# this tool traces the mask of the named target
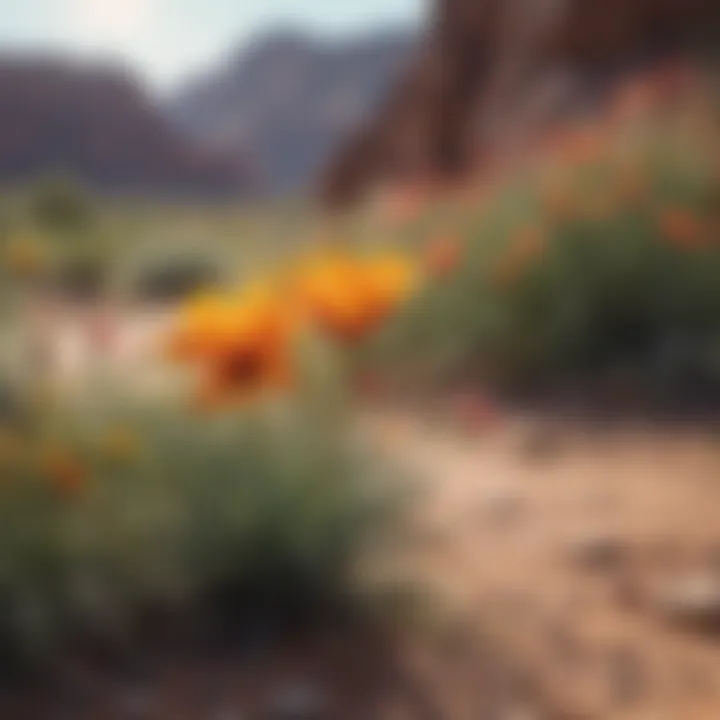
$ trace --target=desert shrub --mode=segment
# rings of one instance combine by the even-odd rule
[[[363,582],[356,571],[360,560],[388,539],[397,506],[384,470],[349,439],[340,416],[307,399],[246,408],[206,417],[173,408],[113,411],[97,406],[45,409],[40,423],[27,430],[0,425],[0,631],[5,659],[34,659],[77,639],[128,639],[143,617],[195,617],[239,623],[262,616],[268,623],[310,622],[319,614],[350,611],[363,596]]]
[[[568,385],[605,387],[606,381],[636,392],[694,394],[700,398],[720,389],[720,183],[716,154],[719,136],[717,117],[705,106],[643,126],[610,125],[593,128],[590,158],[556,150],[545,162],[504,185],[478,210],[469,209],[462,225],[462,261],[450,277],[436,279],[384,341],[381,351],[394,360],[405,376],[415,370],[426,379],[458,377],[492,383],[512,391],[548,389]]]
[[[54,290],[68,299],[80,301],[88,301],[95,300],[101,297],[107,289],[109,278],[109,270],[105,261],[97,255],[89,253],[74,253],[58,261],[50,279],[50,283]]]
[[[74,233],[86,231],[93,219],[93,211],[92,204],[87,196],[79,186],[69,180],[62,178],[50,178],[38,184],[30,193],[29,206],[31,218],[44,230],[55,233]]]
[[[177,301],[199,290],[216,285],[221,278],[221,273],[213,259],[194,255],[170,256],[146,261],[144,265],[136,271],[131,282],[131,294],[139,300],[156,302]]]

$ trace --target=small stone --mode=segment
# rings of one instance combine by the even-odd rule
[[[144,720],[151,717],[154,704],[152,694],[148,691],[137,689],[124,692],[119,699],[119,706],[122,716],[126,720]]]
[[[525,705],[516,705],[502,709],[497,715],[498,720],[542,720],[542,716],[538,714],[535,710]]]
[[[534,463],[542,463],[549,462],[556,459],[560,455],[562,448],[562,444],[559,432],[554,428],[547,425],[540,425],[527,430],[521,440],[518,447],[518,453],[523,460]]]
[[[232,708],[221,708],[213,715],[211,720],[246,720],[246,716],[240,711]]]
[[[644,692],[646,681],[645,670],[641,658],[633,648],[619,647],[612,651],[608,659],[609,666],[608,670],[609,674],[610,692],[612,699],[616,706],[627,706],[640,700]]]
[[[481,499],[479,503],[480,514],[482,518],[501,523],[508,521],[517,519],[522,512],[524,507],[523,499],[516,493],[509,491],[499,491],[490,493]]]
[[[659,590],[656,594],[656,604],[660,611],[671,620],[720,632],[720,576],[713,574],[699,574],[673,580]]]
[[[572,540],[570,546],[570,554],[574,561],[583,568],[591,570],[606,571],[617,569],[627,557],[627,547],[625,542],[620,538],[614,535],[606,533],[588,533]]]
[[[328,717],[326,698],[320,689],[310,683],[299,683],[281,687],[270,699],[266,716],[268,720],[324,720]]]

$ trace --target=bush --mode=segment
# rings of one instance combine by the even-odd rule
[[[86,254],[69,257],[59,263],[51,282],[55,290],[68,299],[82,301],[90,301],[99,299],[106,291],[109,278],[106,264],[101,258]]]
[[[174,302],[180,300],[197,291],[217,284],[220,280],[221,274],[215,263],[208,259],[193,256],[170,257],[153,261],[138,271],[132,283],[132,293],[138,300],[156,302]]]
[[[705,108],[645,128],[606,126],[594,130],[599,151],[591,158],[553,154],[552,165],[542,165],[499,190],[486,207],[464,219],[464,260],[452,277],[433,282],[387,341],[384,351],[400,363],[405,376],[414,368],[425,378],[463,377],[491,383],[510,391],[533,391],[579,385],[598,388],[617,383],[635,392],[706,395],[709,390],[720,391],[720,182],[716,151],[720,137],[715,116]]]
[[[68,180],[60,179],[50,179],[37,186],[31,194],[30,203],[30,214],[41,228],[50,232],[71,233],[80,232],[86,230],[92,220],[92,209],[90,201],[80,188]]]
[[[18,432],[3,425],[0,446],[3,480],[0,489],[0,629],[6,658],[35,658],[78,638],[126,638],[148,612],[157,618],[199,613],[206,618],[242,621],[261,615],[270,623],[311,621],[318,613],[347,610],[361,597],[358,561],[386,536],[396,507],[380,471],[349,442],[337,420],[303,403],[250,409],[208,418],[162,410],[119,415],[97,410],[49,413],[35,430]]]

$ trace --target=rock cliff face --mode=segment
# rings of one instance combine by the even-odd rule
[[[562,119],[592,111],[619,82],[664,60],[682,58],[710,49],[720,36],[720,3],[716,0],[436,0],[427,34],[414,62],[397,84],[379,114],[338,153],[324,175],[321,192],[328,204],[341,204],[357,198],[380,181],[400,182],[452,178],[478,165],[488,156],[501,155],[531,133]]]

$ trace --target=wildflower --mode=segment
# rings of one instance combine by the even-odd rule
[[[707,244],[707,235],[700,219],[688,209],[676,207],[664,211],[659,218],[659,229],[662,236],[673,245],[684,250],[701,248]]]
[[[246,288],[239,296],[205,298],[189,308],[174,335],[175,349],[178,357],[195,362],[199,367],[201,378],[200,405],[216,405],[223,401],[233,401],[244,398],[260,390],[288,386],[291,379],[290,365],[291,343],[296,326],[295,313],[285,305],[271,286],[258,284]]]
[[[439,238],[433,242],[426,248],[425,261],[425,266],[430,276],[437,278],[445,278],[452,274],[460,264],[462,257],[462,245],[458,238],[450,235],[446,235]]]
[[[230,298],[217,294],[203,294],[195,297],[182,308],[177,324],[167,339],[165,350],[168,357],[177,361],[193,361],[204,355],[217,344],[231,323],[237,305]]]
[[[258,392],[264,390],[286,388],[290,386],[292,378],[290,358],[290,349],[283,343],[269,345],[250,342],[239,338],[231,345],[215,360],[205,365],[201,370],[203,374],[198,395],[201,404],[217,406],[227,402],[233,402],[248,399]]]
[[[362,259],[353,259],[337,254],[313,260],[301,267],[297,275],[296,292],[300,303],[309,317],[331,336],[347,342],[359,341],[380,325],[411,293],[416,281],[415,269],[405,257],[391,254]]]
[[[63,447],[52,447],[45,450],[41,458],[41,471],[50,483],[51,487],[63,497],[73,497],[77,495],[84,489],[86,478],[86,470],[74,453]]]

